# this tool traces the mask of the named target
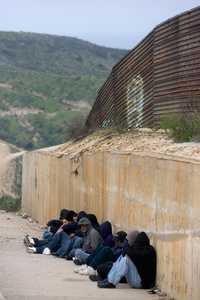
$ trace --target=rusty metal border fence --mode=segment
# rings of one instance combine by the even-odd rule
[[[113,67],[112,71],[107,80],[99,91],[95,102],[86,122],[87,129],[103,128],[117,126],[128,128],[132,127],[157,126],[163,116],[173,113],[179,113],[191,109],[191,104],[197,103],[196,107],[200,106],[200,6],[166,21],[158,26],[117,64]]]

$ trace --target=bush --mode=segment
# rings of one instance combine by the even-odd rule
[[[162,119],[160,123],[160,127],[163,129],[168,130],[171,137],[177,142],[179,142],[200,141],[200,113],[198,112],[195,112],[186,114],[179,115],[175,115],[167,116]]]
[[[2,196],[4,197],[0,198],[0,209],[8,211],[18,211],[20,209],[21,205],[21,199],[17,198],[13,198],[9,196]]]

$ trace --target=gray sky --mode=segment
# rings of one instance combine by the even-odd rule
[[[22,31],[46,33],[70,36],[81,38],[93,42],[97,44],[111,47],[128,48],[133,48],[135,44],[141,40],[155,26],[166,19],[196,6],[200,5],[200,0],[0,0],[0,30],[11,31]]]

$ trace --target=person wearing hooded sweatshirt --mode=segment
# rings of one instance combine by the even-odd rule
[[[98,221],[96,215],[88,213],[86,217],[88,218],[91,223],[92,227],[95,228],[100,234],[100,226]]]
[[[108,260],[112,260],[113,258],[113,253],[111,249],[114,245],[113,237],[112,232],[112,227],[111,222],[107,221],[100,225],[98,232],[100,233],[100,234],[103,240],[102,241],[98,246],[87,258],[85,262],[85,265],[75,269],[74,271],[82,275],[91,275],[95,274],[96,267],[100,264],[102,264]]]
[[[50,241],[46,244],[42,245],[38,245],[38,243],[34,244],[30,247],[27,248],[28,252],[32,253],[47,254],[51,254],[51,252],[57,252],[61,247],[69,247],[70,242],[69,239],[65,233],[64,230],[71,234],[72,233],[76,230],[77,226],[73,219],[74,215],[74,211],[70,211],[66,212],[65,218],[62,225],[59,228],[54,235],[51,241]],[[60,251],[57,256],[62,256],[63,252],[64,251]]]
[[[104,235],[105,240],[104,240],[100,246],[98,246],[96,250],[88,257],[86,261],[86,265],[80,267],[75,269],[74,272],[83,275],[95,276],[96,275],[96,271],[100,265],[107,265],[103,268],[108,270],[108,263],[109,265],[109,271],[112,267],[113,263],[121,254],[123,249],[125,249],[125,245],[129,242],[126,242],[126,238],[127,234],[124,232],[119,232],[114,236],[112,236],[112,244],[110,239],[110,246],[104,246],[105,242],[109,236],[110,230],[109,228],[108,232],[106,229],[106,231],[108,235]],[[107,227],[112,229],[110,222],[106,222],[103,224],[110,225]],[[93,280],[91,281],[96,281],[96,278],[93,277],[89,279]],[[103,277],[106,278],[107,276]]]
[[[154,248],[150,245],[150,241],[148,237],[145,232],[140,232],[137,236],[133,245],[128,235],[129,247],[125,251],[122,256],[121,255],[115,264],[114,264],[107,277],[107,279],[98,282],[98,287],[103,288],[115,288],[120,281],[122,277],[126,277],[128,283],[134,288],[144,288],[146,289],[151,288],[155,285],[156,273],[156,253]]]
[[[100,225],[99,231],[103,239],[102,246],[107,247],[111,247],[111,249],[114,245],[112,230],[112,224],[108,221],[106,221]]]
[[[39,239],[35,237],[31,237],[28,235],[25,236],[24,241],[25,245],[29,247],[36,246],[34,247],[38,247],[46,245],[51,241],[52,241],[53,237],[55,234],[59,229],[66,221],[66,217],[69,211],[70,210],[64,209],[63,208],[60,212],[60,216],[59,219],[53,219],[48,221],[46,225],[46,228],[43,234],[42,239]]]
[[[89,219],[84,217],[85,218],[80,219],[79,223],[78,224],[80,227],[83,234],[83,244],[82,249],[76,249],[75,254],[75,256],[73,260],[75,264],[84,264],[91,253],[99,246],[102,241],[102,238],[100,234],[92,225]]]
[[[128,246],[127,233],[123,231],[118,231],[114,237],[115,245],[112,249],[113,257],[112,261],[108,258],[105,263],[98,264],[96,270],[97,270],[97,274],[89,276],[90,280],[93,281],[103,280],[106,279],[108,274],[112,268],[114,263],[127,248]],[[137,231],[135,231],[135,239],[136,237]],[[122,281],[122,279],[124,283],[124,278],[121,279],[120,284]]]

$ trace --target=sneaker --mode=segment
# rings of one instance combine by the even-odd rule
[[[73,261],[75,265],[80,265],[78,266],[82,265],[81,261],[77,258],[74,258],[76,259],[73,259]]]
[[[92,267],[88,266],[88,267],[84,269],[79,271],[79,274],[82,275],[88,276],[91,275],[96,275],[96,269],[95,271]]]
[[[35,242],[33,238],[32,238],[28,235],[27,234],[27,238],[30,244],[35,245]]]
[[[70,256],[68,255],[64,257],[66,258],[65,259],[69,261],[72,261],[74,259]]]
[[[74,269],[74,272],[77,273],[78,273],[82,270],[83,270],[87,269],[87,265],[82,265]]]
[[[28,235],[25,236],[23,242],[24,240],[24,245],[28,247],[29,246],[29,242],[27,236]]]
[[[33,243],[32,245],[29,240],[29,236],[27,234],[24,239],[24,243],[26,247],[33,247]]]
[[[111,283],[106,279],[102,281],[98,281],[97,287],[98,286],[100,288],[116,288],[114,287],[116,286]]]
[[[101,281],[101,280],[100,276],[95,274],[96,275],[89,275],[89,279],[94,282]]]
[[[51,255],[58,257],[59,255],[58,256],[57,252],[52,252]]]
[[[46,255],[50,255],[51,253],[50,249],[48,248],[46,248],[44,249],[42,254]]]
[[[34,247],[27,247],[27,252],[30,253],[36,253],[36,248]]]

